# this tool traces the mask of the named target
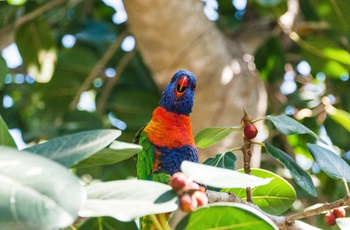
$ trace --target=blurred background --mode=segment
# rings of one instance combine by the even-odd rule
[[[135,133],[149,121],[153,110],[158,104],[162,90],[178,69],[189,69],[199,78],[192,117],[194,134],[204,128],[212,126],[238,126],[243,115],[243,107],[255,118],[270,114],[287,114],[304,124],[330,143],[334,144],[333,151],[346,159],[350,160],[350,96],[349,92],[350,40],[350,6],[347,0],[330,1],[326,0],[197,0],[177,1],[155,0],[34,0],[7,0],[0,3],[0,113],[10,129],[19,149],[31,144],[66,134],[92,129],[115,128],[123,131],[122,141],[132,142]],[[315,141],[305,136],[284,136],[273,130],[271,124],[267,122],[263,125],[259,123],[259,141],[268,140],[291,155],[305,170],[309,170],[319,191],[318,202],[330,201],[343,195],[340,184],[324,175],[313,161],[304,144]],[[90,168],[76,173],[103,180],[119,179],[135,175],[135,161],[131,159],[123,164]],[[241,145],[242,134],[235,134],[209,149],[200,149],[200,161]],[[254,154],[253,164],[289,177],[279,163],[257,149]],[[295,186],[302,201],[295,203],[294,208],[305,206],[304,194]],[[243,165],[240,159],[241,153],[237,152],[237,166]],[[311,204],[318,201],[308,199]]]

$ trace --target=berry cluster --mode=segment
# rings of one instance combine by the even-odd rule
[[[340,208],[336,208],[330,211],[325,214],[324,220],[327,225],[332,226],[336,224],[336,220],[337,218],[341,218],[345,217],[346,213],[346,210],[342,207],[338,207]]]
[[[204,192],[205,192],[205,188],[199,185],[193,181],[189,179],[186,175],[181,172],[176,172],[178,173],[173,174],[169,181],[169,185],[172,186],[173,191],[179,196],[179,206],[182,211],[188,213],[193,211],[197,208],[205,205],[208,203],[208,199]]]

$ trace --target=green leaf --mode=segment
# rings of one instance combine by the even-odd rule
[[[332,119],[337,122],[341,125],[348,131],[350,132],[350,113],[347,112],[343,110],[335,108],[336,107],[330,106],[326,106],[326,110],[331,119]]]
[[[66,227],[70,225],[75,221],[78,212],[85,196],[83,188],[78,178],[72,174],[65,168],[58,164],[43,157],[26,152],[21,152],[15,149],[4,147],[0,147],[0,193],[1,195],[0,204],[1,213],[0,217],[1,229],[53,229]]]
[[[203,164],[212,166],[217,167],[229,169],[235,169],[235,165],[236,157],[232,152],[227,152],[225,153],[216,155],[215,158],[209,158],[203,162]]]
[[[346,182],[350,182],[350,166],[340,157],[328,149],[325,148],[315,144],[312,144],[308,143],[307,145],[312,155],[316,162],[323,171],[329,176],[334,179],[342,179],[348,181]]]
[[[255,62],[256,66],[259,71],[259,77],[268,82],[273,82],[280,78],[285,72],[284,66],[285,66],[286,59],[285,57],[286,53],[282,45],[280,39],[272,35],[257,51],[255,55]]]
[[[78,163],[78,164],[73,167],[77,168],[88,167],[100,165],[104,165],[113,164],[127,159],[133,156],[142,150],[142,147],[139,145],[127,143],[126,142],[114,141],[110,146],[106,148],[101,150],[95,154],[84,160]]]
[[[348,72],[350,65],[350,54],[340,46],[338,43],[326,36],[320,35],[314,36],[308,36],[305,41],[300,40],[299,45],[303,48],[302,53],[307,62],[313,67],[312,70],[314,73],[321,72],[325,73],[328,76],[339,78],[343,74]],[[329,17],[326,22],[330,22]]]
[[[16,6],[20,5],[24,5],[22,4],[26,3],[27,0],[7,0],[8,4],[13,5],[18,5]]]
[[[176,230],[208,229],[238,229],[253,230],[257,229],[262,230],[270,230],[274,229],[277,230],[278,228],[270,219],[257,210],[253,208],[243,204],[237,203],[215,203],[199,209],[189,214],[184,218],[180,222],[176,227]]]
[[[252,195],[253,203],[266,212],[273,215],[279,215],[283,213],[289,209],[296,199],[296,193],[294,189],[286,180],[279,176],[269,171],[262,169],[252,168],[250,174],[262,178],[274,178],[269,184],[253,188],[252,190]],[[233,193],[242,199],[246,199],[246,189],[239,189],[222,189],[222,192],[229,192]],[[239,172],[244,172],[244,170],[240,168]]]
[[[0,145],[12,147],[16,147],[16,144],[11,135],[9,132],[8,128],[6,124],[1,115],[0,116]]]
[[[135,221],[127,222],[121,222],[113,218],[109,217],[99,217],[97,218],[90,218],[86,221],[82,225],[77,228],[80,230],[110,230],[121,229],[134,230],[138,230]]]
[[[195,136],[195,140],[197,147],[201,148],[205,148],[210,146],[218,142],[227,136],[234,131],[238,131],[241,130],[241,127],[209,127],[211,128],[206,128],[202,130]]]
[[[36,21],[31,21],[25,24],[18,28],[15,39],[20,53],[22,57],[24,63],[27,68],[28,74],[34,77],[37,82],[46,83],[50,81],[53,75],[55,68],[57,57],[55,44],[53,39],[50,33],[50,30],[48,26],[42,22]]]
[[[88,199],[84,206],[79,212],[79,216],[84,217],[90,217],[109,216],[117,219],[121,221],[131,221],[139,217],[151,214],[155,214],[171,212],[177,209],[177,196],[172,190],[171,186],[153,181],[137,180],[131,179],[133,180],[124,180],[98,183],[94,183],[86,187],[88,196]]]
[[[268,115],[267,117],[266,115],[266,119],[272,121],[276,128],[281,132],[286,135],[297,134],[309,134],[313,136],[319,141],[325,144],[328,144],[315,133],[308,128],[303,125],[295,120],[285,115],[281,115],[277,116]]]
[[[117,130],[97,130],[81,132],[76,134],[68,135],[61,137],[55,138],[46,142],[26,148],[25,150],[31,152],[44,156],[53,160],[67,167],[70,167],[87,158],[109,145],[114,140],[121,135],[121,131]]]
[[[271,181],[271,179],[261,178],[254,176],[249,175],[232,170],[220,168],[192,162],[187,161],[183,161],[181,165],[181,171],[196,182],[206,185],[219,188],[240,188],[253,187],[262,185],[267,184]]]
[[[289,171],[295,182],[308,193],[313,196],[317,196],[317,192],[311,178],[309,174],[300,167],[288,154],[281,150],[273,146],[269,143],[265,141],[265,147],[268,153],[277,160],[285,166]]]

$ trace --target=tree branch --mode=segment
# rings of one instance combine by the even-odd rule
[[[129,62],[136,52],[134,48],[134,50],[124,55],[124,56],[115,69],[117,74],[116,76],[108,81],[106,81],[105,87],[104,87],[99,100],[97,104],[97,112],[102,113],[106,107],[107,101],[114,87],[117,83],[122,73]]]
[[[347,195],[343,198],[338,200],[331,203],[326,203],[320,206],[307,208],[302,212],[287,216],[286,219],[287,222],[290,222],[294,220],[311,216],[319,214],[323,212],[331,210],[338,207],[350,205],[350,195]]]
[[[0,31],[0,44],[4,44],[6,45],[1,45],[1,49],[5,47],[10,44],[5,44],[8,42],[3,42],[7,40],[8,36],[13,36],[13,32],[20,26],[32,20],[33,20],[46,12],[66,3],[69,0],[53,0],[39,7],[31,12],[20,17],[16,20],[2,29]],[[79,3],[82,0],[78,0]],[[10,39],[8,40],[12,40],[14,39]]]
[[[119,35],[117,39],[109,46],[107,50],[98,62],[93,68],[87,77],[84,82],[79,88],[75,96],[69,106],[72,109],[74,109],[78,103],[82,92],[88,90],[90,86],[95,79],[98,75],[101,69],[101,67],[104,67],[107,63],[109,61],[120,46],[123,40],[124,40],[128,33],[129,32],[125,31],[123,33]]]
[[[300,221],[297,220],[303,218],[321,214],[323,212],[331,210],[338,207],[345,206],[350,206],[350,195],[347,195],[343,198],[331,203],[326,203],[322,205],[316,207],[312,207],[307,208],[303,211],[298,213],[286,216],[278,216],[269,214],[263,211],[258,207],[256,205],[246,201],[238,197],[234,193],[218,192],[210,190],[208,190],[205,192],[208,198],[209,203],[220,202],[232,202],[244,204],[256,209],[269,218],[280,228],[278,229],[287,230],[297,230],[308,229],[312,230],[319,229]]]

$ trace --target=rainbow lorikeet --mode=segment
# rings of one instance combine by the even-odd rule
[[[176,172],[180,171],[180,165],[185,160],[194,162],[198,162],[198,152],[193,138],[191,122],[189,115],[191,113],[194,102],[194,97],[196,85],[196,78],[192,72],[185,70],[180,70],[175,73],[170,82],[164,90],[160,101],[160,105],[153,111],[153,117],[146,127],[139,132],[135,140],[143,147],[142,151],[138,153],[137,168],[137,175],[139,179],[143,179],[156,181],[164,183],[168,183],[171,176]]]

